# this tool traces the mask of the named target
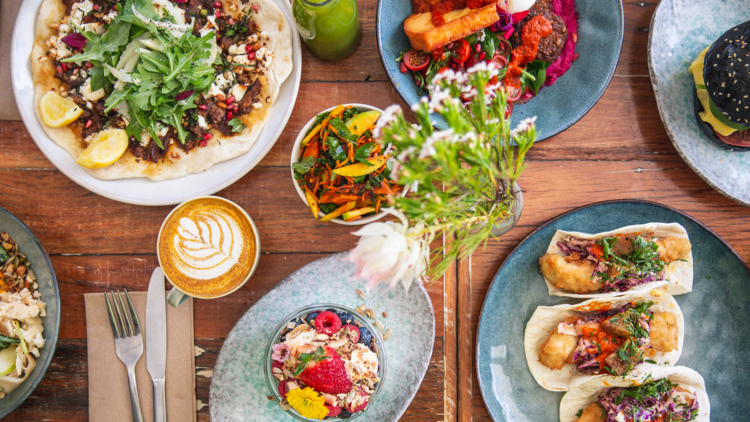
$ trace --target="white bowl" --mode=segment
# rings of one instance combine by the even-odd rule
[[[291,155],[290,166],[290,170],[293,181],[298,194],[305,205],[309,208],[304,191],[297,183],[292,165],[298,162],[301,151],[301,143],[308,131],[314,124],[318,114],[334,110],[335,106],[317,113],[302,129],[295,141]],[[373,215],[349,222],[347,222],[338,217],[330,221],[332,222],[344,225],[361,225],[370,223],[380,219],[387,214],[382,211]],[[370,111],[377,111],[382,113],[382,110],[369,105],[356,103],[349,103],[344,106],[351,106],[357,109],[361,112]],[[319,211],[319,217],[325,216],[325,212]]]

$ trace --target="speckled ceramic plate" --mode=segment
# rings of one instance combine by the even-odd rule
[[[723,194],[746,206],[750,206],[750,152],[726,151],[705,136],[698,125],[694,116],[694,79],[688,72],[688,67],[698,54],[727,30],[750,19],[750,9],[746,0],[662,0],[652,18],[649,41],[649,69],[662,121],[669,136],[678,152],[690,167],[711,186]]]
[[[37,276],[38,290],[47,305],[46,310],[47,316],[42,318],[44,330],[45,346],[40,352],[40,356],[36,361],[36,366],[29,377],[15,390],[0,400],[0,418],[4,417],[20,406],[33,391],[45,375],[54,354],[58,338],[60,322],[60,295],[54,270],[47,254],[35,236],[26,225],[6,210],[0,207],[0,232],[8,232],[11,238],[19,244],[19,249],[31,263],[31,268]]]
[[[745,392],[750,388],[750,363],[747,358],[747,340],[750,336],[750,270],[728,244],[701,223],[684,213],[656,203],[643,201],[607,201],[572,210],[555,218],[536,229],[517,245],[499,269],[486,295],[477,331],[477,368],[480,387],[487,408],[494,421],[535,422],[559,422],[558,409],[563,393],[547,391],[537,384],[529,371],[523,350],[523,334],[528,321],[537,306],[552,306],[563,303],[576,303],[580,301],[550,296],[539,269],[538,259],[545,253],[549,242],[557,229],[573,230],[591,233],[604,232],[628,225],[652,222],[677,222],[685,227],[691,240],[695,267],[693,292],[675,297],[685,316],[685,334],[683,350],[678,364],[698,371],[705,380],[711,403],[712,419],[716,421],[732,421],[747,420],[750,408]]]
[[[365,291],[363,280],[354,279],[354,264],[342,260],[346,253],[339,253],[313,262],[292,274],[250,308],[234,327],[222,347],[214,369],[210,391],[210,417],[213,422],[271,422],[295,421],[281,409],[276,401],[268,401],[269,392],[265,381],[262,363],[265,348],[274,329],[283,317],[305,306],[320,303],[336,303],[353,309],[364,303],[379,315],[385,310],[389,318],[379,318],[387,328],[392,328],[392,335],[385,345],[388,366],[383,388],[379,397],[357,421],[362,422],[384,422],[397,421],[404,412],[418,390],[430,362],[435,334],[434,312],[427,292],[421,285],[413,284],[407,296],[401,286],[392,292],[381,286],[367,294],[367,301],[362,301],[356,293],[356,288]]]
[[[622,44],[624,23],[621,0],[576,0],[576,9],[579,14],[579,30],[576,51],[580,55],[570,69],[551,86],[542,88],[538,96],[528,102],[515,107],[512,119],[516,122],[538,115],[537,126],[538,140],[546,139],[563,131],[578,121],[595,105],[606,89],[615,71],[619,58]],[[403,22],[413,12],[411,0],[378,0],[376,27],[379,54],[388,76],[394,87],[404,101],[410,105],[417,103],[420,97],[411,76],[400,72],[400,64],[395,62],[401,52],[410,49],[411,45],[403,29]],[[435,115],[436,126],[445,129],[446,123],[442,117]]]

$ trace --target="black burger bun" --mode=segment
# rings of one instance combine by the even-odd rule
[[[709,96],[718,109],[730,122],[744,126],[750,126],[750,20],[732,28],[726,32],[713,43],[707,52],[703,74]]]
[[[703,112],[704,110],[697,95],[697,91],[693,90],[694,98],[694,112],[696,120],[702,132],[712,141],[724,149],[730,151],[750,151],[750,140],[743,142],[742,138],[750,137],[750,130],[746,131],[739,131],[732,134],[730,139],[721,140],[719,135],[717,135],[712,126],[701,119],[699,113]],[[726,143],[727,140],[732,143]]]

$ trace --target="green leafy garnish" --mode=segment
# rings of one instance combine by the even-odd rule
[[[357,143],[358,136],[351,133],[341,119],[335,118],[330,120],[329,124],[334,128],[338,137],[343,139],[351,143]]]
[[[326,356],[323,347],[319,347],[316,351],[311,354],[305,353],[300,354],[298,358],[299,364],[294,373],[294,377],[299,376],[304,370],[309,362],[313,361],[317,362],[329,359],[329,356]]]
[[[5,263],[9,258],[9,256],[7,252],[4,248],[0,247],[0,265]]]
[[[355,152],[354,159],[357,161],[365,164],[369,166],[373,166],[375,165],[366,160],[370,155],[372,151],[376,146],[377,144],[373,142],[360,146]]]
[[[295,172],[301,174],[306,174],[312,169],[316,162],[316,159],[313,157],[307,157],[296,163],[293,164],[292,167]]]
[[[330,136],[326,139],[326,143],[328,146],[328,152],[333,160],[340,161],[346,160],[347,154],[346,150],[335,136]]]
[[[231,120],[230,119],[229,124],[232,128],[232,132],[237,133],[242,132],[246,127],[239,118],[235,118]]]
[[[526,69],[522,72],[521,79],[522,84],[528,86],[533,92],[536,95],[543,85],[546,79],[546,70],[551,63],[537,60],[534,60],[526,66]]]
[[[8,337],[3,335],[0,335],[0,349],[4,349],[11,346],[13,344],[18,344],[21,340],[17,338]]]

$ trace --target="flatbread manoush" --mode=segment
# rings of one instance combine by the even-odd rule
[[[539,306],[527,324],[524,336],[524,351],[530,371],[539,385],[551,391],[565,391],[589,379],[611,374],[619,376],[627,375],[646,363],[674,366],[680,357],[683,347],[685,323],[683,315],[678,304],[672,296],[659,290],[647,292],[636,292],[613,298],[595,298],[576,305]]]
[[[551,240],[546,253],[539,260],[541,273],[548,287],[549,295],[586,298],[621,295],[625,292],[647,291],[653,289],[655,284],[665,281],[660,288],[674,296],[692,291],[693,275],[692,247],[686,229],[677,223],[649,223],[624,227],[610,232],[591,234],[558,230]]]
[[[637,372],[627,377],[607,376],[594,379],[571,389],[563,396],[560,405],[560,422],[593,422],[632,421],[634,415],[645,421],[710,422],[710,404],[703,378],[695,370],[680,366],[670,367],[646,365]]]
[[[105,180],[144,177],[157,181],[177,178],[198,172],[247,152],[257,139],[284,82],[292,71],[292,31],[289,23],[272,0],[210,0],[189,0],[181,3],[168,0],[44,0],[39,11],[34,48],[30,57],[35,88],[36,111],[47,134],[93,176]]]

